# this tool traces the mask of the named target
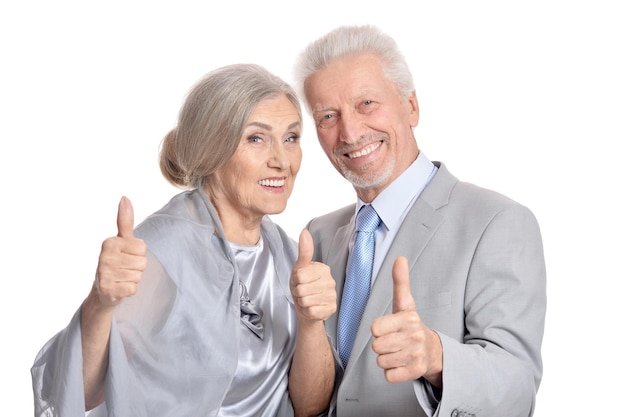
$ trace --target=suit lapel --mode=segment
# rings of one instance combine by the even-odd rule
[[[423,250],[442,222],[444,218],[422,201],[418,199],[407,215],[392,244],[387,255],[384,260],[375,281],[358,330],[349,362],[348,369],[356,362],[355,358],[363,353],[371,337],[370,327],[375,319],[391,312],[391,306],[393,295],[393,284],[391,272],[395,259],[399,256],[407,257],[410,270],[421,254]]]
[[[436,163],[439,168],[438,172],[410,209],[393,241],[377,275],[356,336],[351,356],[346,372],[357,362],[357,357],[362,355],[371,337],[371,325],[375,319],[391,312],[391,307],[393,296],[392,268],[396,258],[401,255],[407,257],[410,271],[411,271],[428,243],[444,220],[444,216],[436,211],[441,207],[447,204],[450,193],[457,179],[448,172],[444,165]],[[347,253],[342,265],[345,271]],[[333,336],[336,338],[336,321]],[[338,288],[338,298],[342,294]]]
[[[335,235],[332,243],[329,248],[327,260],[327,265],[330,267],[332,276],[335,278],[338,303],[341,299],[345,277],[345,273],[348,257],[349,244],[354,227],[354,214],[345,226],[340,227]],[[331,339],[333,346],[337,347],[337,328],[339,309],[337,309],[337,312],[326,321],[327,332]]]

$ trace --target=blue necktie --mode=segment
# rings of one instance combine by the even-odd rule
[[[358,211],[356,223],[356,238],[347,267],[338,322],[338,342],[339,354],[345,368],[348,362],[360,321],[369,296],[375,244],[375,232],[380,223],[380,219],[371,205],[365,205]]]

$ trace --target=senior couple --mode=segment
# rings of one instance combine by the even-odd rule
[[[296,243],[267,216],[284,211],[300,166],[302,115],[296,92],[280,78],[255,65],[234,64],[211,71],[189,91],[175,127],[162,139],[160,169],[167,180],[185,190],[135,227],[131,202],[123,196],[117,213],[117,235],[103,241],[93,287],[67,327],[54,336],[40,351],[31,370],[36,416],[203,416],[531,416],[542,375],[541,347],[546,305],[546,280],[541,235],[535,216],[525,207],[497,193],[457,180],[443,163],[432,161],[419,149],[413,132],[420,116],[411,71],[393,39],[373,26],[341,26],[308,45],[297,61],[296,79],[322,148],[336,169],[355,187],[356,203],[309,221]]]

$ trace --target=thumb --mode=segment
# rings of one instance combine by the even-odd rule
[[[393,264],[392,275],[394,288],[393,295],[393,308],[392,313],[395,313],[408,310],[415,310],[416,306],[413,298],[411,292],[409,275],[408,260],[404,257],[398,257]]]
[[[306,228],[302,230],[299,239],[299,254],[294,266],[294,269],[296,269],[309,265],[312,261],[314,250],[313,240],[311,234]]]
[[[134,212],[133,207],[129,199],[125,196],[121,198],[118,208],[117,223],[118,233],[118,237],[133,237],[134,219]]]

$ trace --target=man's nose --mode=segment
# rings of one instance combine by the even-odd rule
[[[343,142],[348,143],[353,143],[357,142],[362,135],[362,125],[360,119],[356,113],[346,112],[341,115],[339,122],[340,134],[340,138]]]

